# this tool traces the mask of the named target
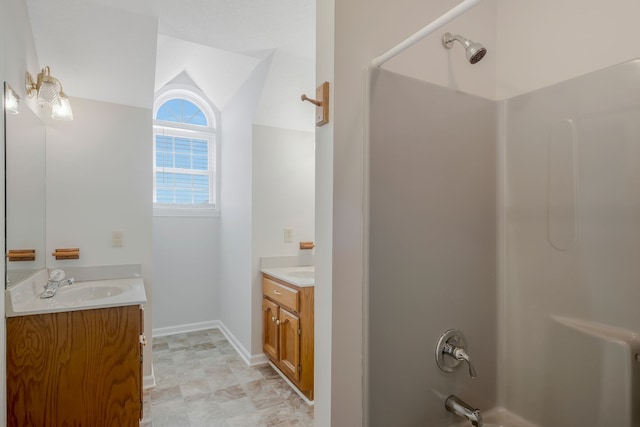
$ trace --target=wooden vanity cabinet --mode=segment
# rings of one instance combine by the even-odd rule
[[[314,287],[299,287],[267,275],[263,275],[263,350],[270,360],[308,399],[313,400],[314,352],[314,316],[313,312],[314,300]]]
[[[11,317],[7,318],[6,326],[7,344],[7,427],[39,426],[89,426],[93,427],[112,426],[138,426],[142,415],[142,357],[143,329],[141,309],[139,305]]]

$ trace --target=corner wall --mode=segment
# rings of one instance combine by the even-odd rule
[[[314,230],[315,141],[313,133],[267,126],[253,125],[252,222],[253,281],[252,290],[252,355],[262,355],[262,283],[260,269],[260,257],[265,256],[294,256],[314,252],[299,249],[299,241],[315,241]],[[293,242],[283,243],[284,226],[293,228]]]
[[[235,345],[239,348],[247,360],[251,357],[252,343],[253,296],[252,241],[252,175],[253,121],[262,89],[269,69],[270,60],[268,59],[258,65],[244,85],[221,112],[222,129],[221,148],[221,169],[220,266],[220,301],[224,302],[220,308],[220,319],[225,326],[237,341]]]
[[[639,421],[630,421],[633,406],[639,409],[633,395],[633,375],[626,371],[636,363],[623,332],[638,336],[640,321],[637,302],[640,298],[640,268],[636,259],[640,249],[640,199],[637,184],[640,180],[640,97],[636,89],[640,84],[640,59],[599,71],[513,98],[506,102],[505,231],[505,254],[506,345],[504,357],[506,406],[542,426],[582,425],[634,427]],[[589,342],[584,336],[599,337]],[[591,330],[602,330],[599,336]],[[581,355],[564,358],[559,355]]]
[[[551,411],[542,411],[541,407],[549,408],[539,391],[549,386],[537,377],[530,381],[531,369],[559,366],[553,361],[545,362],[545,355],[540,351],[559,326],[546,315],[552,313],[637,330],[637,321],[630,320],[636,311],[624,305],[634,298],[634,287],[625,290],[624,283],[630,277],[637,277],[637,266],[627,263],[625,254],[637,228],[622,220],[626,206],[633,206],[635,189],[623,203],[611,202],[599,207],[598,199],[622,195],[629,190],[624,184],[630,177],[621,180],[620,171],[633,171],[634,145],[611,132],[606,137],[606,149],[594,158],[594,151],[599,143],[592,138],[600,133],[592,122],[620,119],[610,111],[590,123],[583,114],[592,91],[585,91],[579,107],[549,116],[553,111],[568,102],[572,96],[562,97],[540,107],[540,94],[554,93],[549,86],[639,57],[640,47],[635,41],[640,35],[636,18],[640,13],[640,4],[633,0],[615,0],[611,2],[564,0],[560,2],[545,0],[536,2],[498,1],[498,49],[497,99],[508,99],[503,110],[499,170],[502,202],[499,210],[501,251],[500,312],[506,326],[501,331],[500,366],[505,367],[501,371],[499,403],[535,421],[546,422]],[[576,159],[553,160],[556,170],[566,177],[575,167],[578,187],[579,235],[575,245],[569,250],[557,251],[547,241],[546,186],[549,167],[551,123],[572,117],[577,124]],[[596,213],[602,222],[598,227],[598,243],[588,237],[594,231],[586,221]],[[586,185],[585,179],[602,170],[604,180]],[[617,227],[624,229],[625,238],[615,239]],[[606,34],[614,34],[618,43],[611,43]],[[616,306],[615,314],[606,310],[609,305]],[[522,337],[536,338],[532,342]],[[612,131],[621,127],[614,124]],[[560,91],[570,92],[564,87]]]

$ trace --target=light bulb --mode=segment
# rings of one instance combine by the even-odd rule
[[[18,106],[19,108],[19,98],[15,94],[11,88],[7,88],[5,99],[5,111],[9,114],[19,114]]]
[[[52,113],[51,118],[58,120],[69,121],[73,120],[73,113],[71,107],[70,102],[68,98],[64,93],[65,92],[60,92],[58,104],[54,104],[52,107]]]

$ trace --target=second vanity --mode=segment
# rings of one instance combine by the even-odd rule
[[[262,268],[262,284],[263,294],[262,310],[263,318],[263,350],[274,367],[282,373],[309,401],[313,401],[314,389],[313,383],[314,373],[314,266],[304,267],[290,267]]]
[[[43,425],[138,426],[142,415],[142,348],[144,344],[143,308],[146,301],[143,281],[136,266],[115,266],[121,268],[94,267],[76,268],[75,284],[59,288],[56,295],[42,300],[40,296],[47,279],[47,270],[42,271],[5,291],[7,354],[7,426]],[[100,280],[85,280],[89,277]]]

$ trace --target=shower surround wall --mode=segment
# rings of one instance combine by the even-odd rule
[[[504,260],[506,316],[505,341],[502,357],[505,362],[505,406],[543,427],[581,426],[618,427],[640,426],[640,364],[633,359],[640,345],[640,261],[640,78],[640,60],[634,60],[510,99],[504,107],[506,135],[504,177],[505,184]]]
[[[496,102],[378,69],[373,72],[371,94],[369,292],[369,422],[371,427],[449,425],[461,419],[445,411],[444,400],[453,393],[478,409],[495,406],[496,392],[496,117]],[[440,371],[435,362],[435,345],[440,335],[449,328],[458,328],[467,336],[469,353],[478,377],[472,380],[463,364],[453,374]]]

